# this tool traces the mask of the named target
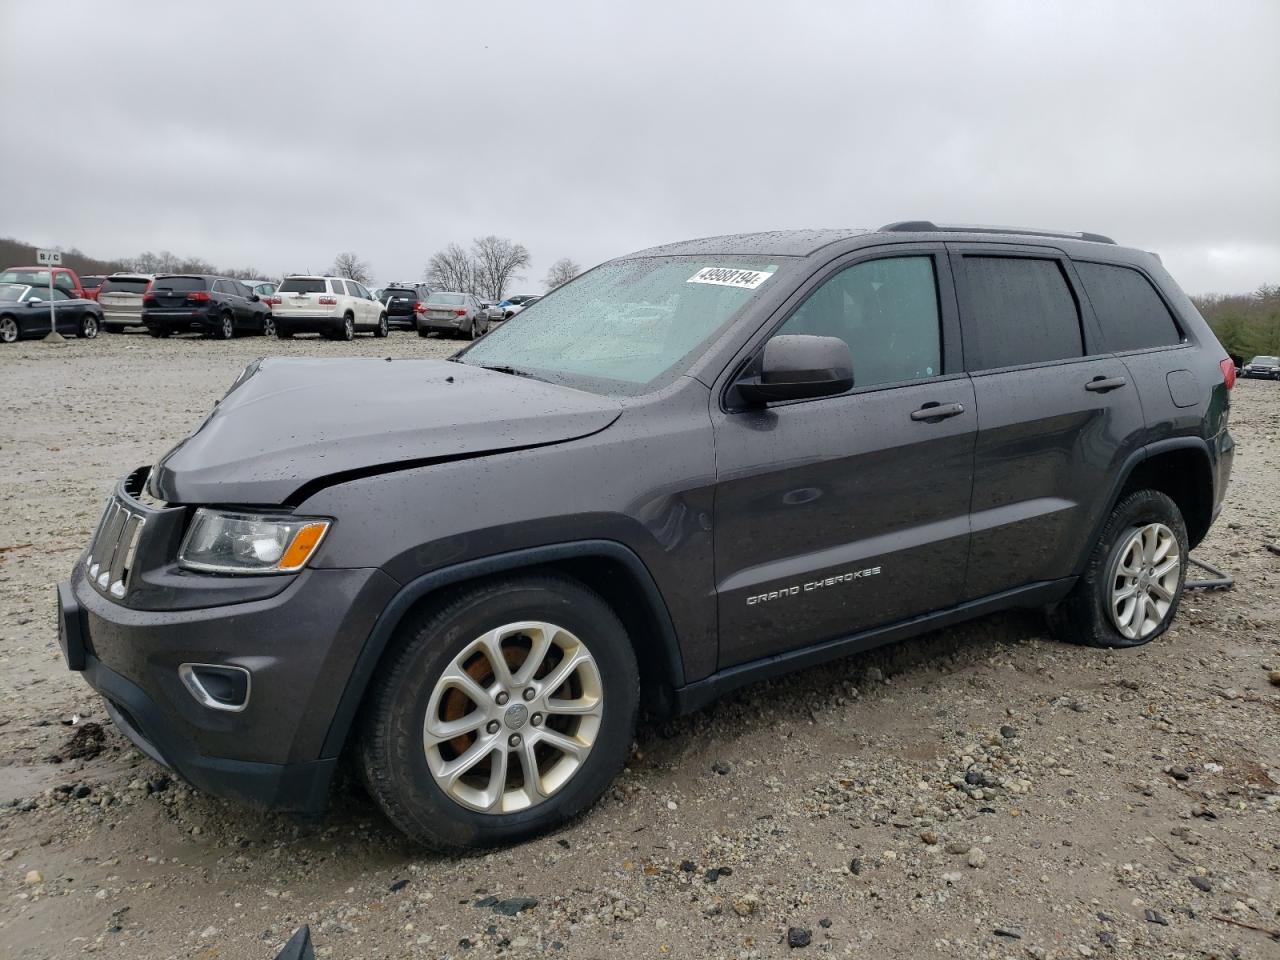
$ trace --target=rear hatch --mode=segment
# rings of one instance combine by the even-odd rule
[[[383,292],[383,299],[388,317],[397,317],[412,316],[418,300],[417,294],[413,289],[389,288]]]
[[[314,277],[291,277],[283,280],[273,297],[279,302],[274,304],[273,311],[276,315],[294,313],[313,313],[331,308],[333,304],[321,304],[320,299],[335,296],[328,292],[325,279]]]
[[[126,317],[140,318],[143,304],[143,296],[152,281],[147,277],[108,277],[99,290],[98,301],[107,317],[111,318]]]
[[[443,293],[430,295],[424,309],[424,316],[433,320],[452,320],[457,316],[465,314],[466,306],[464,295],[459,293]]]
[[[171,276],[157,278],[144,299],[144,308],[149,311],[174,312],[187,313],[208,304],[208,296],[192,298],[190,294],[206,292],[208,288],[207,281],[201,276]]]

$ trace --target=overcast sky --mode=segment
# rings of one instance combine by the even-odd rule
[[[429,256],[448,242],[495,232],[527,244],[534,262],[521,288],[537,289],[550,262],[565,255],[586,266],[649,244],[698,236],[786,227],[865,226],[915,218],[1097,231],[1160,253],[1189,293],[1246,291],[1280,276],[1280,2],[754,3],[570,2],[350,3],[147,3],[0,0],[0,113],[8,119],[0,144],[0,235],[112,257],[163,249],[229,266],[256,264],[269,274],[326,268],[340,250],[354,250],[372,263],[376,281],[418,278]]]

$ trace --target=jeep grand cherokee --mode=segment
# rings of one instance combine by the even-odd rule
[[[353,756],[373,796],[397,827],[429,845],[458,848],[508,843],[545,831],[589,807],[626,761],[642,691],[656,711],[687,712],[740,685],[1004,608],[1045,607],[1055,635],[1092,646],[1133,647],[1162,635],[1178,610],[1188,559],[1218,513],[1233,456],[1226,420],[1235,367],[1156,257],[1093,235],[950,228],[915,221],[867,231],[777,232],[680,242],[609,261],[556,290],[450,360],[268,359],[251,364],[200,426],[153,467],[136,469],[117,486],[88,549],[59,591],[65,657],[105,698],[113,720],[141,749],[203,789],[272,807],[317,812],[341,755]]]

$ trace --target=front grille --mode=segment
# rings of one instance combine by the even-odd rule
[[[130,509],[119,497],[113,496],[109,502],[90,547],[86,563],[87,576],[100,593],[116,599],[126,596],[139,540],[146,520],[142,513]]]

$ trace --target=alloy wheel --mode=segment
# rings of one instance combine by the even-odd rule
[[[1178,542],[1172,530],[1163,523],[1150,523],[1130,531],[1116,555],[1110,579],[1111,592],[1108,612],[1115,628],[1129,640],[1139,640],[1154,632],[1166,616],[1177,594],[1181,570],[1181,558]]]
[[[81,334],[82,338],[91,339],[96,338],[98,331],[98,320],[91,316],[85,318],[82,323]]]
[[[344,319],[343,335],[343,339],[349,341],[354,338],[354,320],[349,316]]]
[[[445,668],[431,693],[423,725],[423,744],[431,774],[443,792],[466,809],[491,814],[506,814],[528,809],[555,795],[583,765],[600,730],[603,707],[603,687],[599,669],[585,642],[567,630],[550,622],[514,622],[489,631],[469,643]]]
[[[276,334],[276,328],[273,317],[269,315],[263,319],[263,325],[262,334],[267,337],[274,337]]]
[[[234,333],[233,321],[231,315],[224,315],[221,320],[220,334],[222,339],[227,340],[231,339]]]
[[[18,337],[18,329],[16,320],[11,317],[0,318],[0,342],[7,343],[12,343],[16,341]]]

